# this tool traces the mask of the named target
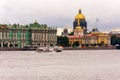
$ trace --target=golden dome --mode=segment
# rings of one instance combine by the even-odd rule
[[[85,16],[81,13],[81,9],[79,9],[78,13],[75,17],[75,19],[85,19]]]
[[[75,19],[85,19],[85,16],[82,14],[77,14],[75,17]]]

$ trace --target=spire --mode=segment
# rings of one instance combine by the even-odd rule
[[[81,9],[79,9],[78,13],[81,14]]]

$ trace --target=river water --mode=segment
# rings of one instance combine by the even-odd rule
[[[120,80],[120,50],[65,50],[62,52],[56,52],[44,53],[40,53],[33,51],[0,51],[0,80]]]

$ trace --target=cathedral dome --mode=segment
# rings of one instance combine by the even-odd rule
[[[75,19],[85,19],[85,16],[81,13],[81,9],[79,9],[78,13],[75,17]]]
[[[85,16],[82,14],[77,14],[75,17],[75,19],[85,19]]]

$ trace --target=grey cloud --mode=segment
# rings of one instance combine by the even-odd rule
[[[98,21],[99,25],[97,25],[101,30],[106,30],[110,28],[115,28],[119,27],[120,23],[120,19],[119,15],[120,13],[119,9],[120,5],[119,6],[120,1],[118,0],[0,0],[0,23],[17,23],[26,24],[35,21],[37,18],[37,21],[41,23],[45,23],[49,25],[64,27],[66,24],[70,26],[72,26],[72,23],[76,14],[77,14],[79,8],[83,9],[82,10],[82,12],[86,17],[87,22],[88,20],[88,28],[90,29],[95,26],[96,26],[96,17],[97,19],[98,17],[100,21],[99,22]],[[105,27],[105,26],[109,26],[110,27]]]

